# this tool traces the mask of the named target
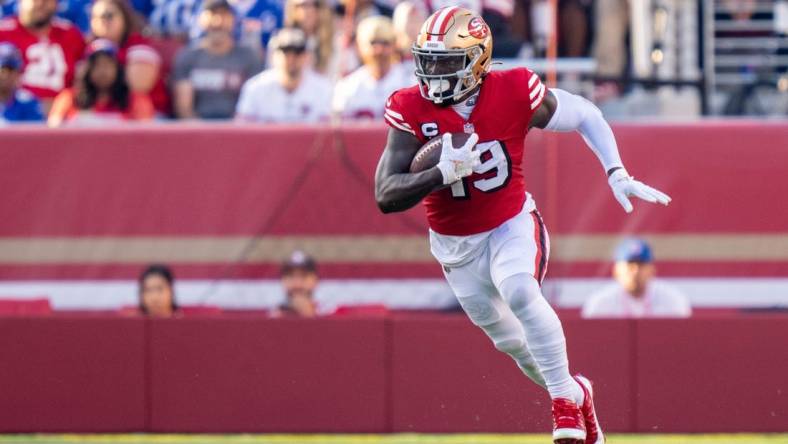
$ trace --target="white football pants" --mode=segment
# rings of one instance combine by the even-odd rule
[[[562,397],[582,402],[582,390],[572,378],[569,371],[565,339],[560,321],[555,312],[541,294],[540,285],[545,273],[549,252],[549,238],[537,211],[522,213],[493,231],[478,255],[468,263],[454,267],[444,266],[444,275],[470,320],[489,336],[497,349],[511,356],[526,375],[537,384],[547,389],[552,398]]]

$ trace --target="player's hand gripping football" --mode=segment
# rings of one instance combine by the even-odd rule
[[[476,133],[471,134],[464,145],[458,148],[453,146],[451,133],[444,133],[442,137],[441,157],[437,167],[441,172],[443,177],[443,184],[448,185],[458,181],[465,177],[469,176],[473,173],[473,169],[481,163],[480,158],[481,152],[473,149],[479,138]]]
[[[666,206],[671,201],[670,197],[664,193],[641,182],[634,179],[625,169],[621,168],[614,171],[610,176],[608,180],[610,186],[615,197],[627,213],[633,212],[633,206],[628,197],[636,197],[652,203],[660,203]]]

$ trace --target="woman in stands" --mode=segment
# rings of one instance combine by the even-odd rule
[[[126,0],[97,0],[92,4],[90,14],[90,30],[92,39],[107,39],[113,42],[118,48],[118,59],[124,67],[126,78],[132,92],[146,94],[150,96],[158,115],[169,115],[171,110],[170,100],[164,80],[165,69],[159,54],[154,48],[138,31],[140,27],[137,17]]]
[[[285,14],[284,21],[286,27],[294,27],[301,28],[306,34],[308,39],[307,46],[312,58],[312,69],[321,74],[331,77],[336,69],[336,61],[334,55],[334,19],[332,10],[325,0],[287,0],[285,6]]]
[[[126,81],[124,71],[118,59],[118,49],[111,41],[100,39],[92,42],[87,49],[87,62],[80,77],[76,82],[78,87],[65,89],[54,100],[48,119],[49,126],[59,126],[65,123],[74,124],[134,120],[146,120],[154,118],[154,110],[150,98],[146,95],[131,91]]]
[[[171,317],[178,314],[178,307],[175,302],[174,293],[174,278],[171,269],[165,265],[151,265],[143,271],[139,278],[139,310],[141,314],[156,317]]]

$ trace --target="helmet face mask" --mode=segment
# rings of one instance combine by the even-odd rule
[[[415,59],[416,69],[415,74],[418,80],[422,97],[440,105],[450,105],[461,101],[479,86],[491,66],[492,39],[487,26],[481,18],[462,8],[450,7],[436,11],[424,24],[412,50]]]
[[[424,98],[439,104],[450,104],[458,102],[470,91],[474,89],[478,84],[474,76],[472,68],[483,54],[483,49],[476,47],[466,49],[437,51],[433,50],[423,50],[414,46],[413,51],[416,64],[416,75],[420,83],[420,90]]]

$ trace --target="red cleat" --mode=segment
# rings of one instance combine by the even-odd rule
[[[552,400],[553,434],[553,438],[554,444],[585,444],[586,433],[584,417],[580,407],[572,401],[565,398],[557,398]]]
[[[606,440],[598,421],[593,401],[593,387],[591,381],[579,374],[574,377],[582,388],[584,393],[584,401],[581,407],[582,412],[584,416],[585,427],[587,432],[585,444],[604,444]]]

